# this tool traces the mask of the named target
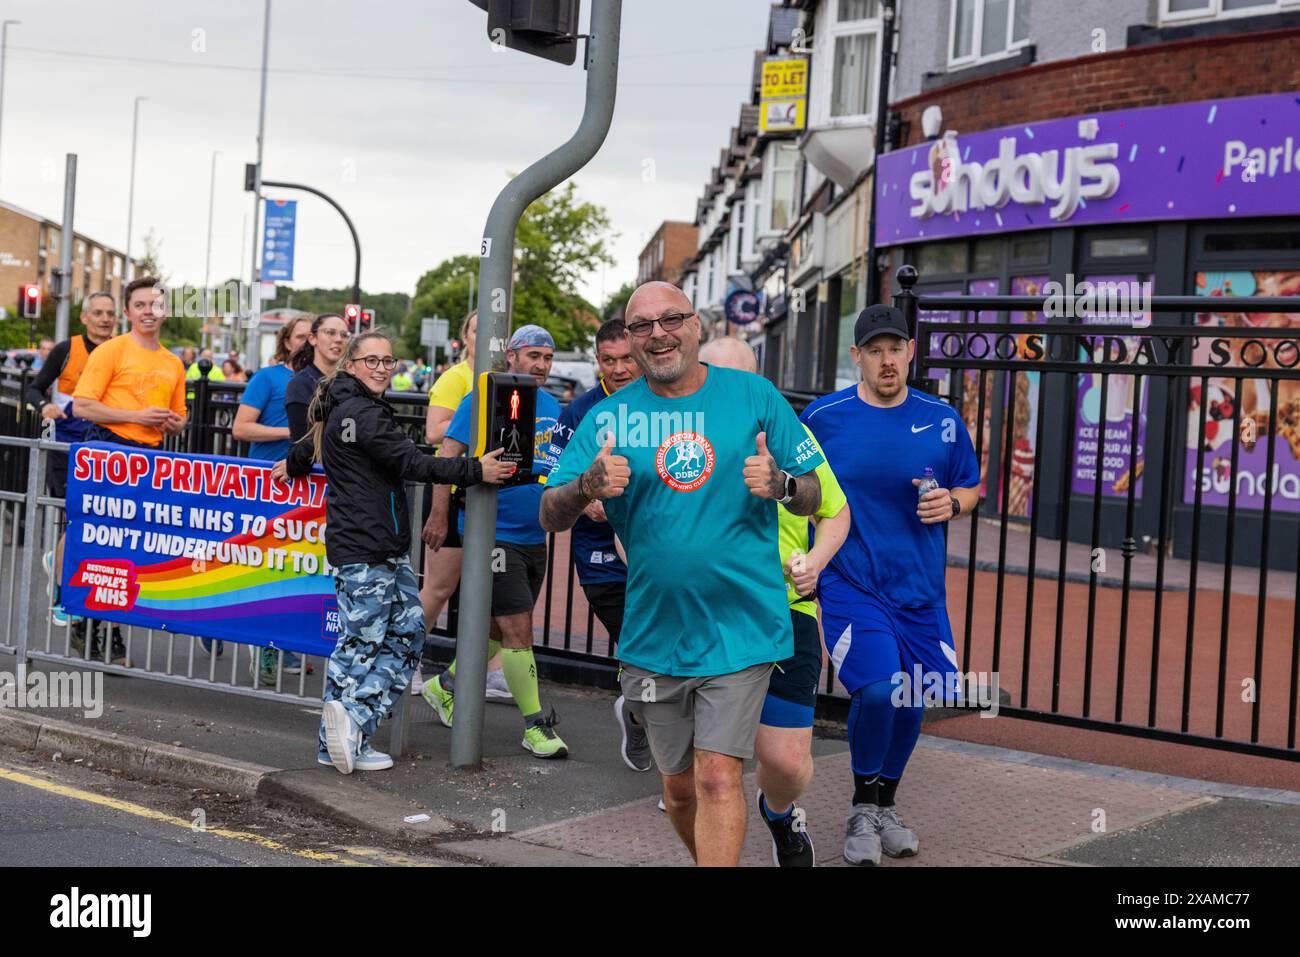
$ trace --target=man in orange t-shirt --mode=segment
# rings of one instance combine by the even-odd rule
[[[166,316],[165,298],[160,281],[149,276],[129,282],[124,293],[124,309],[132,330],[99,346],[89,357],[73,394],[74,414],[92,423],[86,439],[153,448],[160,446],[165,436],[179,434],[186,423],[185,388],[185,369],[180,359],[162,346],[159,335]]]

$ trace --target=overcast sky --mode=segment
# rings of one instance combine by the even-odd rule
[[[412,292],[419,276],[446,256],[476,252],[487,213],[508,172],[519,171],[570,136],[581,117],[584,93],[581,59],[570,68],[512,51],[494,54],[486,37],[486,14],[467,0],[273,0],[263,176],[308,183],[332,195],[351,215],[361,236],[365,290]],[[160,258],[173,283],[203,281],[212,152],[219,149],[212,249],[212,281],[248,272],[252,195],[243,192],[243,166],[255,158],[263,0],[113,0],[6,0],[2,16],[23,22],[10,28],[0,145],[0,199],[61,220],[65,152],[78,153],[77,230],[120,249],[126,241],[133,99],[148,96],[141,106],[132,251],[138,256],[150,228],[162,241]],[[765,39],[769,3],[759,0],[625,0],[617,106],[609,137],[595,159],[575,177],[582,196],[607,208],[617,233],[616,266],[590,277],[583,291],[593,302],[635,277],[637,253],[662,219],[693,219],[694,204],[747,95],[753,52]],[[352,244],[340,217],[320,200],[300,194],[295,286],[346,286],[352,275]],[[584,27],[593,0],[583,0]]]

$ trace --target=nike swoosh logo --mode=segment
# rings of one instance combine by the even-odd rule
[[[919,428],[915,425],[911,425],[911,432],[914,434],[925,431],[927,429],[932,427],[933,423],[929,424]]]

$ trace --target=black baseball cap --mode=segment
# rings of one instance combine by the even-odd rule
[[[854,343],[859,347],[879,335],[886,334],[899,336],[905,340],[910,339],[910,334],[905,320],[900,310],[889,305],[878,304],[866,308],[859,315],[854,326]]]

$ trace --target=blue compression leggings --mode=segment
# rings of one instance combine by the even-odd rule
[[[892,680],[886,679],[866,685],[853,693],[848,717],[848,728],[853,774],[866,776],[879,775],[892,781],[900,778],[919,738],[923,712],[922,707],[896,707],[892,700],[894,686]]]

